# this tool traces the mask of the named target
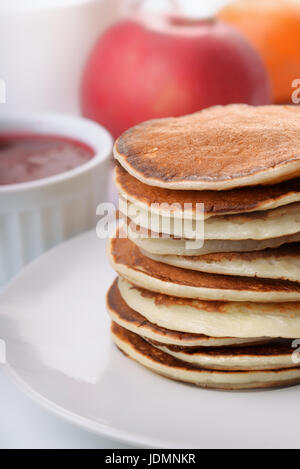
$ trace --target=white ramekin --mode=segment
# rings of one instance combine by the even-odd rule
[[[75,235],[94,227],[96,222],[96,208],[99,203],[106,200],[109,175],[110,158],[112,150],[112,139],[109,133],[102,127],[95,123],[83,118],[58,114],[31,114],[27,115],[10,116],[0,119],[0,132],[25,132],[63,136],[73,138],[89,145],[94,149],[95,155],[90,161],[74,169],[58,175],[36,181],[4,186],[0,186],[0,285],[2,285],[19,271],[23,266],[46,250],[63,241]]]

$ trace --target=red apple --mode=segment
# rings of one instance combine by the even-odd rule
[[[190,21],[168,17],[121,21],[112,27],[99,39],[90,56],[84,71],[82,86],[82,110],[84,115],[102,124],[116,137],[128,128],[140,122],[154,118],[184,115],[216,104],[245,103],[260,105],[269,103],[271,99],[269,79],[259,55],[241,34],[231,27],[217,20]]]

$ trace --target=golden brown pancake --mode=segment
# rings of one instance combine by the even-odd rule
[[[200,190],[224,190],[261,184],[272,184],[299,177],[300,173],[300,113],[297,107],[280,105],[262,106],[255,107],[243,104],[234,104],[225,106],[216,106],[188,116],[147,121],[128,130],[116,141],[114,148],[114,156],[130,174],[145,184],[171,189]]]
[[[223,370],[266,370],[288,368],[300,367],[297,354],[297,361],[293,360],[295,350],[292,346],[293,340],[280,340],[267,344],[248,346],[211,347],[188,349],[181,347],[157,343],[152,341],[149,341],[153,346],[178,359],[192,365],[210,369]]]
[[[134,285],[120,276],[118,283],[121,296],[128,305],[143,316],[150,322],[164,328],[195,334],[202,334],[213,337],[257,338],[262,336],[272,338],[300,338],[300,302],[292,303],[259,303],[241,302],[207,301],[184,298],[156,293]]]
[[[300,368],[291,368],[275,370],[227,371],[213,370],[197,367],[184,362],[156,348],[137,335],[113,323],[112,326],[112,336],[114,341],[120,350],[127,356],[135,360],[152,371],[173,380],[184,382],[206,388],[212,388],[230,390],[235,390],[261,388],[269,388],[293,385],[300,383]]]
[[[237,241],[225,240],[205,240],[203,246],[192,248],[186,244],[187,239],[178,239],[171,236],[170,238],[164,238],[157,234],[157,237],[151,238],[146,229],[134,225],[132,221],[128,227],[128,237],[142,250],[155,255],[171,255],[194,256],[200,256],[215,253],[223,253],[259,251],[271,248],[273,249],[289,243],[300,242],[300,232],[292,235],[262,240],[241,240]]]
[[[132,176],[118,164],[115,170],[115,179],[116,185],[120,193],[130,201],[147,210],[154,210],[153,204],[169,204],[172,216],[180,216],[184,208],[184,204],[191,204],[190,210],[185,209],[185,213],[195,218],[196,206],[197,203],[204,203],[204,213],[206,218],[219,215],[245,213],[255,211],[272,209],[289,204],[300,201],[300,178],[270,186],[266,186],[246,187],[227,191],[225,195],[219,191],[190,191],[172,190],[155,187],[144,184]],[[155,212],[160,213],[158,207]]]
[[[146,230],[150,230],[154,233],[163,234],[169,237],[191,239],[220,240],[265,240],[298,234],[300,231],[300,202],[295,203],[276,208],[271,210],[259,211],[248,213],[218,216],[206,218],[203,223],[203,217],[200,210],[197,220],[186,217],[181,218],[177,217],[170,217],[168,212],[165,214],[157,214],[140,207],[127,200],[120,198],[119,205],[119,209],[125,219],[126,217],[133,225]]]
[[[118,286],[117,278],[110,288],[107,295],[107,308],[112,320],[121,326],[159,345],[167,344],[177,346],[181,349],[184,347],[184,350],[199,347],[220,347],[232,345],[240,346],[261,343],[270,342],[270,339],[264,338],[250,339],[228,338],[219,338],[211,337],[201,334],[192,334],[163,328],[149,321],[143,316],[128,306],[121,296]]]
[[[208,254],[201,256],[182,256],[154,255],[146,251],[140,250],[144,255],[156,261],[164,263],[189,270],[226,275],[235,275],[240,276],[287,280],[300,283],[300,243],[295,243],[282,246],[276,249],[267,249],[263,251],[222,253]]]
[[[277,302],[300,301],[300,284],[293,282],[264,279],[218,275],[183,269],[152,260],[141,253],[138,247],[129,239],[111,238],[110,243],[109,253],[113,268],[122,276],[135,285],[152,291],[184,298],[195,298],[205,300],[271,302]]]

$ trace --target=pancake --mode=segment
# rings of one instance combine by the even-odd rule
[[[154,187],[142,183],[125,171],[121,166],[117,165],[115,172],[115,182],[120,194],[134,204],[145,210],[162,215],[163,211],[162,208],[154,205],[163,203],[169,205],[169,212],[174,218],[183,216],[183,209],[186,218],[195,218],[197,203],[204,203],[204,217],[208,218],[212,216],[216,216],[228,214],[234,214],[268,210],[300,201],[300,178],[270,186],[246,187],[227,191],[225,196],[221,191],[188,191],[172,190]],[[164,211],[167,210],[165,206]]]
[[[142,254],[158,262],[164,263],[181,268],[203,272],[216,274],[263,278],[287,280],[300,283],[300,243],[296,243],[282,246],[276,249],[268,249],[263,251],[253,252],[239,252],[210,254],[201,256],[167,256],[152,254],[142,250]]]
[[[211,217],[203,222],[200,214],[198,220],[199,221],[186,219],[182,220],[154,214],[143,209],[123,199],[120,199],[119,211],[123,214],[136,225],[147,230],[151,230],[155,233],[161,233],[178,238],[193,239],[218,240],[263,240],[296,234],[300,232],[300,203],[291,204],[271,210],[242,214]]]
[[[164,295],[134,286],[121,277],[118,283],[121,296],[130,308],[144,316],[150,322],[164,328],[194,334],[202,334],[213,337],[222,337],[255,338],[259,337],[280,338],[300,338],[300,303],[247,303],[193,300]]]
[[[259,106],[255,107],[244,104],[234,104],[225,106],[216,106],[185,117],[158,119],[145,122],[128,130],[119,137],[114,146],[114,155],[124,169],[137,179],[148,185],[170,189],[199,190],[225,190],[241,187],[263,184],[272,184],[300,177],[300,112],[296,106]]]
[[[109,290],[107,296],[107,308],[111,319],[122,327],[147,339],[159,343],[159,345],[170,345],[184,347],[187,349],[203,347],[221,347],[233,345],[238,346],[257,344],[264,343],[271,340],[266,338],[245,339],[235,338],[223,338],[209,337],[202,334],[191,334],[163,328],[150,322],[143,316],[128,306],[121,296],[118,286],[118,280],[116,279]]]
[[[112,326],[112,337],[115,343],[122,352],[127,356],[135,360],[152,371],[173,380],[185,382],[206,388],[212,388],[228,390],[235,390],[259,388],[268,388],[299,384],[300,382],[300,368],[290,368],[277,370],[251,371],[230,371],[210,370],[193,366],[175,358],[157,349],[137,335],[113,323]]]
[[[295,350],[292,346],[292,340],[285,340],[262,345],[258,345],[250,347],[220,347],[200,348],[192,350],[185,350],[178,347],[174,347],[163,344],[151,344],[166,353],[182,361],[192,365],[213,370],[267,370],[300,367],[300,364],[293,363],[293,354]]]
[[[205,300],[251,302],[289,302],[300,301],[300,287],[299,283],[275,280],[217,275],[194,271],[190,271],[154,261],[142,254],[137,246],[128,239],[112,238],[110,241],[109,254],[112,265],[118,274],[124,277],[135,285],[156,292],[186,298],[193,298]]]
[[[173,255],[194,256],[224,252],[242,252],[259,251],[271,248],[277,248],[287,243],[300,242],[300,232],[293,235],[259,241],[255,240],[229,241],[231,240],[205,240],[203,246],[187,247],[186,239],[176,239],[171,237],[167,239],[159,238],[151,238],[147,237],[147,232],[143,233],[142,229],[139,234],[131,230],[129,225],[128,230],[128,238],[134,242],[139,248],[151,254],[164,255]]]

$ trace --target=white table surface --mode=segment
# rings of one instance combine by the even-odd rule
[[[118,449],[129,448],[129,446],[91,434],[52,415],[31,401],[27,396],[23,395],[9,379],[4,371],[0,366],[0,449],[97,449],[101,448],[108,449]]]

